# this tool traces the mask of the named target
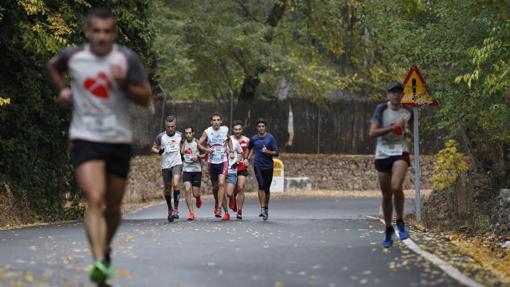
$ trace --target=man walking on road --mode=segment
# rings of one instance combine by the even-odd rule
[[[185,198],[189,213],[188,220],[195,220],[195,214],[193,210],[193,206],[192,197],[195,197],[196,201],[196,207],[200,208],[202,204],[200,194],[202,175],[201,159],[202,157],[199,152],[198,146],[198,142],[194,137],[194,132],[193,128],[188,126],[184,131],[185,139],[181,147],[181,151],[184,160],[183,165],[183,181],[185,189]]]
[[[164,195],[168,209],[168,221],[171,222],[179,218],[179,211],[178,211],[180,196],[180,192],[179,188],[182,169],[181,146],[183,139],[181,132],[176,131],[176,118],[173,116],[168,116],[165,121],[165,131],[159,134],[156,138],[151,150],[154,153],[161,155],[161,166],[164,185]],[[173,189],[174,208],[172,208],[172,191]]]
[[[117,36],[117,29],[115,21],[110,11],[102,9],[95,9],[88,15],[85,34],[88,43],[78,48],[66,48],[49,61],[48,67],[51,78],[58,89],[58,102],[64,106],[72,106],[72,119],[69,132],[71,151],[71,159],[76,171],[76,176],[80,187],[86,195],[87,207],[85,214],[85,228],[95,262],[90,273],[90,279],[101,286],[114,274],[110,256],[110,245],[121,219],[121,205],[127,182],[127,177],[130,165],[132,134],[129,124],[128,113],[128,100],[147,107],[151,100],[151,90],[140,63],[135,54],[127,48],[114,43]],[[65,73],[71,76],[71,88],[66,84]]]
[[[232,146],[229,140],[229,127],[222,125],[222,116],[218,113],[213,113],[211,116],[211,126],[204,131],[199,141],[199,149],[208,155],[208,161],[209,173],[213,188],[213,193],[215,200],[215,204],[214,213],[216,217],[220,218],[222,217],[221,210],[218,201],[226,191],[225,190],[225,180],[227,175],[228,163],[227,144],[228,146],[228,150],[232,151]],[[227,214],[224,219],[227,219]]]
[[[375,158],[375,167],[378,171],[379,183],[383,194],[382,205],[386,229],[385,232],[385,238],[383,244],[386,249],[393,246],[392,236],[395,231],[392,225],[393,213],[393,207],[395,209],[397,217],[396,224],[401,241],[410,237],[403,220],[405,199],[403,191],[403,184],[410,162],[409,152],[407,144],[406,137],[412,135],[407,126],[412,119],[412,112],[401,104],[404,88],[402,84],[394,82],[389,84],[387,92],[387,96],[388,102],[381,104],[377,106],[371,120],[371,124],[369,134],[371,138],[377,138],[377,142]]]
[[[264,221],[268,219],[268,208],[270,197],[270,188],[273,176],[273,157],[279,155],[277,141],[271,134],[267,132],[267,122],[263,119],[259,119],[256,124],[257,134],[251,137],[248,148],[250,150],[248,159],[250,159],[254,156],[253,164],[254,166],[254,171],[258,184],[258,194],[261,210],[259,216],[263,218]]]
[[[237,181],[237,185],[234,194],[234,198],[233,202],[235,206],[230,207],[236,211],[237,211],[236,219],[242,220],[242,210],[244,203],[245,197],[244,190],[245,192],[246,181],[248,174],[248,147],[250,140],[249,138],[243,135],[243,126],[241,121],[234,121],[232,126],[233,130],[233,138],[238,141],[243,151],[242,159],[238,164]]]

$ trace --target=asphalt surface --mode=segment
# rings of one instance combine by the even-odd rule
[[[114,242],[114,264],[116,271],[114,286],[302,286],[461,286],[443,272],[406,248],[399,242],[390,251],[382,249],[383,227],[381,223],[365,216],[379,214],[379,198],[274,198],[270,204],[269,221],[263,222],[258,216],[258,203],[256,199],[249,199],[245,208],[243,221],[222,222],[212,216],[212,201],[208,200],[197,213],[198,219],[192,223],[183,218],[173,223],[166,222],[166,206],[162,204],[144,209],[126,216]],[[88,280],[88,271],[92,263],[84,233],[83,224],[75,223],[34,227],[0,232],[0,286],[92,286]],[[181,201],[181,217],[186,217],[186,207]]]

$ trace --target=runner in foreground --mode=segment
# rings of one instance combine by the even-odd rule
[[[396,225],[399,232],[399,236],[401,240],[409,238],[409,233],[406,231],[403,219],[404,213],[404,201],[403,184],[410,162],[409,152],[406,140],[406,136],[410,136],[411,132],[408,129],[408,124],[412,118],[412,112],[408,109],[402,106],[401,102],[404,88],[402,84],[398,83],[390,83],[386,94],[388,102],[381,104],[377,106],[371,120],[371,124],[369,134],[371,138],[377,138],[377,142],[375,158],[375,167],[378,172],[379,182],[382,192],[382,205],[386,229],[383,245],[386,249],[393,245],[392,236],[395,230],[392,225],[393,213],[393,206],[397,216]]]
[[[180,198],[180,179],[182,171],[181,144],[183,140],[182,133],[176,130],[176,118],[173,116],[168,116],[165,120],[165,131],[160,133],[156,138],[151,150],[154,153],[161,155],[161,164],[162,176],[164,184],[164,196],[167,204],[168,212],[168,221],[171,222],[179,218],[179,212],[178,210]],[[172,191],[173,189],[174,208],[172,208]]]
[[[80,187],[86,195],[87,207],[85,214],[85,228],[95,262],[90,273],[90,279],[100,285],[106,285],[106,280],[112,277],[114,273],[111,261],[111,243],[121,219],[121,205],[125,190],[130,163],[132,135],[129,124],[128,107],[129,100],[146,107],[151,101],[151,90],[140,63],[135,54],[127,48],[114,43],[117,36],[117,29],[115,21],[110,11],[102,9],[91,10],[87,19],[85,34],[88,43],[78,48],[66,48],[49,61],[48,67],[50,75],[58,90],[58,101],[63,106],[72,106],[72,119],[69,132],[71,143],[71,159],[76,171],[76,176]],[[71,89],[66,85],[65,74],[71,75]]]
[[[259,187],[258,194],[261,210],[259,216],[266,220],[268,219],[268,208],[270,197],[270,188],[273,176],[273,157],[278,155],[278,147],[276,139],[271,134],[267,132],[267,122],[263,119],[259,119],[256,124],[257,134],[251,137],[248,148],[250,150],[248,159],[250,159],[254,156],[253,164],[254,166],[254,171]]]
[[[245,192],[246,181],[248,174],[248,147],[250,140],[249,138],[243,135],[243,126],[241,121],[234,121],[232,126],[233,130],[233,138],[237,140],[241,146],[243,153],[243,159],[238,164],[238,172],[237,185],[234,194],[234,200],[231,202],[235,203],[235,206],[231,205],[231,208],[235,211],[237,211],[236,219],[242,220],[242,210],[244,203],[245,197],[244,190]]]
[[[200,190],[202,177],[201,156],[198,147],[198,142],[194,137],[194,131],[192,127],[188,127],[184,129],[185,139],[181,147],[181,152],[184,158],[183,167],[183,181],[185,189],[185,199],[189,213],[188,220],[194,220],[196,216],[193,210],[193,203],[192,197],[195,197],[196,201],[196,207],[200,208],[202,204],[200,194]]]

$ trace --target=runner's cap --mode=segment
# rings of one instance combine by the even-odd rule
[[[387,92],[388,91],[398,91],[396,90],[402,91],[404,90],[404,86],[399,82],[392,82],[388,84]]]

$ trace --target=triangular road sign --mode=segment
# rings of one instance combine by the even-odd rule
[[[426,105],[436,107],[438,106],[438,102],[432,99],[430,91],[427,87],[424,79],[417,67],[412,67],[409,71],[404,81],[404,95],[402,99],[401,103],[405,105],[417,107]]]

